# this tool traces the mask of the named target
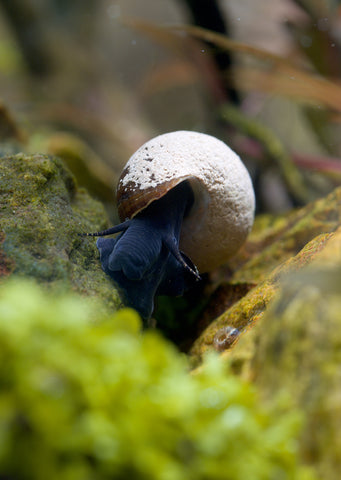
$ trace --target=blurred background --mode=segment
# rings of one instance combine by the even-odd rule
[[[106,203],[111,220],[115,220],[113,191],[122,167],[134,151],[152,136],[169,131],[182,129],[197,130],[218,136],[239,153],[250,171],[255,185],[258,212],[282,212],[324,195],[341,182],[341,2],[335,0],[162,0],[0,0],[0,133],[3,152],[22,150],[55,154],[64,158],[76,175],[80,185],[86,186],[93,195]]]

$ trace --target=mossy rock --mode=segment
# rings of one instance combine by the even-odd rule
[[[319,236],[307,244],[301,252],[278,268],[263,282],[255,290],[249,300],[256,310],[256,297],[260,298],[262,294],[267,301],[267,307],[255,312],[252,321],[239,337],[233,348],[224,352],[222,356],[238,376],[253,382],[260,391],[265,404],[270,403],[274,395],[279,395],[295,409],[303,409],[306,414],[306,423],[300,439],[301,458],[315,467],[320,479],[337,480],[341,469],[341,412],[340,408],[341,386],[341,226],[335,232]]]
[[[1,183],[0,199],[1,209],[1,225],[0,238],[1,242],[0,259],[1,264],[0,271],[1,276],[12,275],[33,277],[41,284],[56,289],[75,290],[87,296],[95,296],[106,301],[108,308],[115,309],[120,303],[119,297],[110,280],[103,273],[98,260],[99,256],[93,239],[82,238],[78,234],[82,232],[96,231],[107,226],[107,216],[102,205],[89,197],[85,190],[78,189],[74,178],[58,158],[41,155],[26,155],[21,153],[16,155],[2,157],[0,161]]]
[[[266,403],[275,393],[290,398],[293,408],[300,408],[306,412],[306,424],[300,439],[302,457],[315,466],[320,477],[330,480],[339,480],[341,468],[341,411],[340,407],[341,389],[341,266],[336,267],[311,267],[287,279],[278,297],[268,310],[259,328],[255,329],[254,337],[257,347],[249,363],[248,375],[260,389]],[[339,238],[339,252],[341,243]]]
[[[233,272],[230,279],[232,283],[244,282],[257,284],[262,281],[280,264],[296,255],[312,240],[322,234],[327,234],[335,231],[341,223],[341,186],[325,197],[319,199],[299,209],[294,210],[283,215],[275,217],[264,215],[257,217],[254,228],[247,242],[236,257],[229,262],[229,267]]]
[[[268,306],[279,289],[281,280],[290,273],[297,271],[310,264],[325,247],[326,243],[334,234],[341,222],[341,188],[338,188],[328,196],[291,213],[285,217],[278,218],[272,221],[265,217],[261,217],[256,220],[255,228],[246,244],[236,257],[229,262],[229,271],[221,271],[221,277],[230,276],[229,280],[221,282],[208,305],[200,320],[203,331],[191,348],[191,353],[194,359],[200,359],[203,353],[216,347],[215,340],[226,327],[231,326],[239,329],[242,333],[240,337],[249,332],[252,326],[261,320]],[[216,313],[216,317],[212,322],[212,312]]]

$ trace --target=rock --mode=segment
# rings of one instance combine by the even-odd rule
[[[275,393],[289,399],[293,408],[299,408],[306,413],[306,421],[300,441],[302,459],[314,465],[321,479],[338,480],[341,469],[341,289],[341,228],[330,237],[321,253],[309,267],[287,278],[276,301],[272,303],[260,325],[255,328],[254,339],[256,347],[249,363],[248,375],[260,389],[264,402],[268,402]]]
[[[259,279],[259,283],[210,325],[194,345],[191,352],[198,357],[214,346],[214,338],[228,326],[237,328],[242,331],[230,348],[221,353],[236,375],[254,383],[265,405],[270,406],[275,396],[280,395],[287,408],[298,409],[305,412],[305,420],[299,443],[302,461],[311,465],[319,478],[338,480],[341,468],[341,256],[340,198],[341,190],[337,189],[331,195],[289,216],[287,221],[276,222],[276,227],[268,237],[265,233],[259,243],[265,247],[248,260],[234,275],[249,281]],[[256,243],[254,234],[244,252]],[[293,255],[309,237],[313,237],[297,254]],[[285,260],[268,274],[268,270],[281,260]],[[267,245],[267,238],[273,240]],[[261,229],[257,236],[262,236]]]
[[[305,412],[305,422],[299,441],[302,461],[310,464],[317,473],[318,477],[330,480],[338,480],[341,467],[341,411],[340,407],[341,391],[341,226],[335,232],[319,235],[305,246],[298,254],[275,269],[269,277],[251,292],[248,300],[243,299],[231,309],[229,316],[230,323],[237,323],[236,318],[243,318],[242,313],[244,304],[244,316],[248,315],[250,322],[244,329],[243,335],[239,335],[234,347],[224,352],[223,356],[238,376],[253,382],[259,391],[265,405],[270,405],[274,397],[279,395],[287,407]],[[228,316],[221,316],[220,326],[227,322]]]
[[[120,302],[118,294],[110,280],[102,272],[94,239],[80,237],[78,233],[98,230],[106,227],[106,214],[102,205],[89,197],[85,190],[78,189],[74,178],[59,159],[43,155],[26,155],[21,153],[16,155],[2,157],[0,161],[1,187],[0,193],[1,215],[0,248],[0,276],[15,275],[35,278],[39,283],[55,289],[70,289],[88,296],[94,296],[105,301],[109,308],[116,309]]]
[[[247,243],[241,251],[229,264],[231,271],[229,282],[220,283],[219,289],[213,296],[212,307],[209,305],[204,316],[208,317],[211,310],[217,311],[216,299],[220,297],[229,298],[229,291],[238,292],[238,287],[243,296],[234,298],[234,303],[228,305],[228,309],[224,311],[212,322],[208,326],[194,343],[191,352],[195,359],[200,359],[203,353],[213,348],[213,340],[219,330],[228,326],[236,328],[242,332],[232,348],[237,349],[246,332],[248,339],[244,341],[250,345],[241,353],[240,361],[244,363],[244,355],[248,357],[254,346],[254,342],[249,333],[251,327],[262,319],[267,307],[278,291],[283,278],[290,273],[298,271],[312,262],[324,249],[329,239],[333,236],[341,221],[341,188],[338,188],[328,196],[273,222],[269,222],[268,218],[258,218],[256,226]],[[207,323],[204,317],[202,324]]]
[[[234,283],[239,282],[258,283],[263,280],[280,264],[298,254],[308,243],[319,235],[334,232],[341,223],[341,186],[326,196],[308,204],[302,208],[287,213],[280,217],[262,216],[258,217],[255,227],[248,241],[240,252],[229,264],[234,273],[229,280]]]

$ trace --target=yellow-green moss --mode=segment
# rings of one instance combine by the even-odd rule
[[[237,255],[229,261],[229,267],[233,272],[230,279],[231,283],[243,282],[256,284],[264,280],[275,267],[297,254],[305,245],[319,235],[334,232],[341,223],[341,186],[327,196],[307,205],[300,209],[290,212],[284,216],[277,217],[261,216],[256,218],[254,229],[245,245]]]
[[[278,299],[270,308],[256,332],[256,340],[257,348],[249,365],[249,373],[262,391],[265,401],[270,400],[271,396],[278,393],[290,399],[294,409],[298,406],[307,413],[307,423],[301,437],[301,451],[305,459],[316,466],[321,478],[332,480],[339,480],[341,468],[341,410],[340,406],[341,390],[341,268],[314,266],[288,278]],[[339,253],[341,244],[339,241]]]
[[[108,307],[114,309],[120,302],[118,295],[109,279],[104,274],[101,269],[94,239],[80,238],[77,233],[99,230],[105,226],[107,219],[103,206],[89,197],[84,190],[78,189],[74,178],[59,159],[43,155],[32,155],[18,154],[4,157],[0,161],[1,184],[0,200],[1,214],[2,256],[11,267],[12,272],[16,275],[33,277],[43,284],[56,288],[76,290],[90,296],[95,295],[106,300]]]
[[[186,358],[154,331],[141,332],[141,324],[135,312],[126,309],[111,317],[99,316],[97,305],[69,295],[58,297],[46,295],[34,285],[16,280],[2,286],[0,292],[0,477],[21,480],[82,480],[86,479],[211,480],[266,480],[270,479],[307,480],[314,478],[310,471],[301,465],[297,455],[296,440],[303,418],[298,410],[287,411],[273,403],[265,409],[253,388],[230,374],[220,359],[215,355],[207,357],[200,371],[193,375],[189,373]]]
[[[219,316],[215,319],[211,317],[211,323],[193,344],[191,352],[196,362],[205,351],[213,348],[213,339],[219,330],[228,326],[235,327],[243,331],[239,341],[243,338],[244,334],[250,335],[249,329],[262,318],[267,307],[279,289],[281,279],[291,272],[300,270],[318,257],[324,249],[326,244],[337,234],[341,219],[341,188],[337,188],[331,194],[287,215],[273,220],[266,216],[257,218],[254,229],[248,241],[238,255],[229,261],[229,272],[223,270],[219,273],[221,279],[229,273],[229,281],[224,280],[219,287],[220,291],[228,298],[230,292],[237,291],[239,286],[239,292],[248,292],[239,298],[235,296],[234,303],[228,305],[224,312],[220,305],[216,305],[217,301],[224,307],[224,298],[219,299],[219,290],[213,294],[212,299],[202,317],[202,323],[207,325],[207,314],[219,310]],[[334,262],[335,253],[330,252],[327,256]],[[252,348],[252,340],[248,348]]]
[[[304,459],[316,467],[321,479],[338,480],[341,467],[341,412],[340,408],[341,384],[341,226],[334,233],[319,237],[307,245],[300,254],[284,264],[282,269],[277,269],[277,273],[286,273],[278,276],[277,292],[259,321],[255,322],[252,329],[245,330],[232,350],[224,352],[223,357],[239,376],[253,381],[261,391],[264,403],[271,402],[273,395],[282,395],[295,408],[299,407],[307,413],[307,422],[300,439],[301,452]],[[308,266],[303,254],[309,256],[310,262]],[[321,244],[322,248],[318,249],[318,239],[323,240]]]
[[[254,288],[225,312],[210,324],[202,334],[195,342],[191,350],[191,354],[196,358],[200,358],[204,352],[213,348],[213,340],[219,329],[228,325],[244,331],[244,334],[249,335],[249,329],[262,319],[267,307],[278,291],[280,286],[280,282],[288,273],[296,271],[309,264],[318,254],[324,246],[330,235],[320,235],[310,242],[295,256],[291,258],[278,267],[262,282]]]

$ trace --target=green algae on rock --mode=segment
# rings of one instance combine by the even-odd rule
[[[309,266],[300,253],[282,267],[287,268],[286,275],[282,276],[276,292],[263,315],[254,326],[243,334],[233,350],[224,352],[223,356],[238,375],[253,381],[260,390],[265,405],[276,394],[282,395],[295,408],[299,407],[306,412],[306,423],[300,439],[301,458],[312,464],[319,474],[319,478],[338,479],[341,466],[341,412],[340,408],[341,388],[341,226],[334,232],[317,238],[308,244],[302,252],[311,256]]]
[[[243,331],[233,349],[241,341],[245,333],[250,336],[250,328],[262,318],[267,307],[279,289],[281,280],[290,272],[297,271],[310,263],[318,256],[341,223],[341,188],[337,188],[331,194],[289,214],[286,218],[278,219],[273,223],[264,225],[264,219],[258,219],[261,226],[257,228],[257,218],[255,225],[255,229],[239,254],[229,262],[229,268],[235,271],[230,276],[229,282],[222,283],[219,288],[227,298],[230,290],[237,291],[239,286],[241,291],[245,293],[216,318],[204,331],[194,343],[190,352],[196,360],[207,350],[213,348],[213,340],[218,331],[228,325]],[[253,341],[249,340],[252,350]],[[216,297],[212,296],[214,304]]]
[[[106,226],[106,214],[100,203],[90,198],[84,190],[77,188],[74,178],[59,159],[43,155],[32,155],[19,154],[2,157],[0,162],[1,184],[0,198],[1,210],[1,235],[4,240],[1,246],[3,262],[10,266],[10,270],[14,275],[33,277],[40,283],[58,288],[66,288],[75,290],[87,295],[93,295],[106,300],[109,308],[116,308],[120,303],[118,295],[109,279],[103,274],[98,261],[98,252],[93,242],[78,236],[80,232],[97,230]]]
[[[279,296],[269,309],[256,333],[257,348],[250,363],[249,373],[253,378],[255,383],[261,390],[265,403],[275,393],[288,397],[294,409],[298,407],[306,412],[307,421],[300,440],[302,457],[315,466],[320,477],[330,480],[340,479],[341,463],[341,411],[340,407],[341,391],[341,263],[337,268],[322,266],[312,266],[288,278]],[[341,238],[337,247],[341,253]]]
[[[20,480],[95,479],[202,480],[237,480],[254,479],[313,480],[313,473],[301,464],[297,454],[297,438],[301,425],[302,416],[299,410],[285,410],[274,403],[265,409],[252,386],[230,374],[217,354],[206,358],[201,369],[194,375],[190,375],[186,358],[154,330],[141,332],[141,323],[135,311],[124,309],[114,315],[101,315],[93,302],[74,295],[52,296],[27,281],[9,279],[0,288],[0,477]]]
[[[238,254],[229,261],[229,268],[234,272],[230,279],[231,283],[244,282],[254,284],[264,280],[275,267],[294,256],[309,242],[319,235],[334,232],[341,223],[341,186],[328,195],[299,209],[295,210],[283,216],[273,218],[266,215],[256,218],[254,228],[246,243]]]
[[[304,266],[309,264],[321,250],[329,235],[320,235],[309,243],[295,256],[291,258],[276,268],[265,280],[261,282],[208,326],[201,336],[196,340],[191,350],[191,354],[198,358],[206,351],[212,348],[214,344],[214,338],[218,331],[228,325],[237,328],[249,336],[250,329],[261,320],[268,306],[279,289],[281,280],[289,273],[300,269]]]

